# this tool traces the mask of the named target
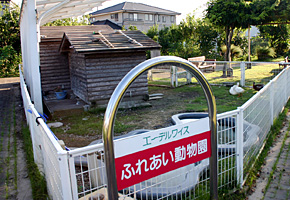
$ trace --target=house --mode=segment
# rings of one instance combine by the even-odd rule
[[[146,51],[151,50],[158,50],[162,47],[140,31],[128,31],[114,30],[106,25],[100,25],[96,26],[84,26],[62,27],[41,27],[40,58],[40,64],[42,91],[46,94],[51,93],[55,88],[59,86],[71,92],[88,104],[98,105],[106,105],[119,81],[135,66],[146,60]],[[124,98],[127,101],[134,102],[143,101],[144,96],[148,95],[147,80],[147,74],[142,74],[129,89]]]
[[[157,25],[161,28],[165,27],[169,27],[173,24],[176,24],[176,15],[182,14],[172,11],[152,6],[141,3],[128,2],[124,2],[101,10],[90,13],[90,19],[91,23],[98,20],[104,20],[108,19],[117,24],[123,26],[127,29],[130,26],[136,26],[138,30],[147,32],[152,25]]]

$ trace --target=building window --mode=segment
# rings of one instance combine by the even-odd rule
[[[174,16],[170,16],[171,22],[174,23]]]
[[[136,13],[132,14],[134,15],[134,21],[137,21],[138,19],[138,14]]]
[[[148,21],[149,19],[149,15],[147,14],[145,14],[145,21]]]
[[[162,16],[162,22],[166,22],[166,16]]]
[[[149,21],[153,21],[153,15],[151,13],[149,16]]]
[[[113,20],[118,21],[118,13],[114,14],[111,14],[111,19],[115,19]]]
[[[133,21],[133,13],[129,13],[129,20],[132,21]]]
[[[136,13],[129,13],[129,21],[138,21],[138,14]]]
[[[159,14],[157,17],[157,21],[160,22],[161,20],[161,16]]]

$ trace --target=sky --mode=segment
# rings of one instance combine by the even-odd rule
[[[137,2],[142,3],[153,6],[181,13],[181,15],[177,17],[177,24],[184,19],[185,19],[186,15],[190,13],[193,14],[193,11],[195,11],[195,15],[198,19],[198,17],[202,17],[202,13],[206,8],[206,3],[210,0],[179,0],[175,1],[171,0],[128,0],[126,1],[133,2]],[[125,1],[127,0],[110,0],[105,2],[104,1],[103,6],[96,8],[95,9],[95,10],[99,9],[99,10]],[[14,0],[12,1],[16,3],[19,5],[21,4],[22,0]]]

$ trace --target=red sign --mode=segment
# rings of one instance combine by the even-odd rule
[[[202,160],[211,157],[211,151],[210,130],[205,132],[201,133],[181,139],[163,144],[158,146],[151,147],[141,151],[115,158],[116,168],[117,182],[118,190],[120,190],[149,179],[154,177],[165,173],[185,166]]]

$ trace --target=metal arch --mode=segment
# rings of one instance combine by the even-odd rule
[[[109,200],[117,200],[118,196],[117,183],[115,167],[115,158],[114,151],[113,134],[114,130],[113,127],[117,111],[119,104],[128,88],[132,83],[136,79],[144,72],[156,66],[163,64],[169,64],[176,65],[192,73],[201,85],[207,100],[208,108],[209,112],[211,135],[211,143],[212,155],[210,159],[210,191],[211,199],[218,199],[217,187],[218,189],[217,154],[217,148],[216,107],[215,97],[213,95],[212,90],[209,84],[204,76],[201,72],[196,66],[184,59],[178,57],[172,56],[160,56],[149,60],[145,61],[134,68],[122,79],[115,89],[110,99],[104,116],[103,129],[103,137],[105,160],[107,179],[108,194]]]

